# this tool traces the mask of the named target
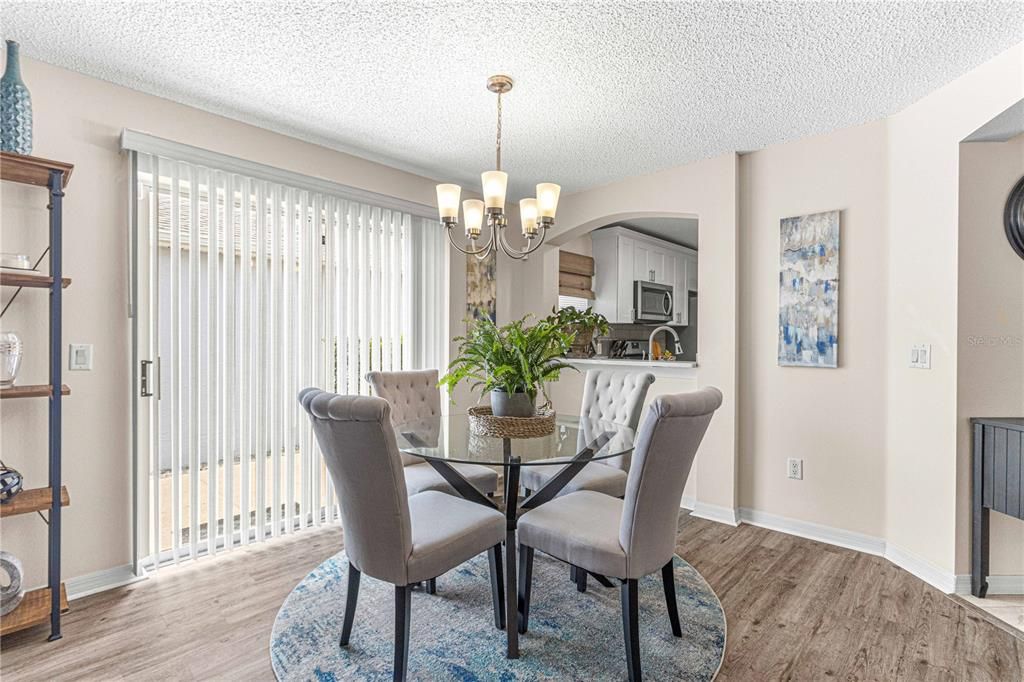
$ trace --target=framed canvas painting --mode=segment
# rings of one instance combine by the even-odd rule
[[[778,361],[780,366],[836,368],[838,364],[838,347],[840,211],[831,211],[782,219],[780,225],[779,324]]]

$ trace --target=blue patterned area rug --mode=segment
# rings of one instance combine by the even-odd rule
[[[487,558],[483,554],[438,578],[436,595],[414,591],[408,678],[414,680],[620,680],[626,677],[619,588],[605,588],[591,580],[585,593],[579,593],[569,579],[566,565],[538,553],[535,558],[529,632],[520,637],[520,660],[505,659],[505,633],[494,628]],[[341,552],[314,569],[288,596],[275,619],[270,642],[271,663],[278,680],[391,680],[393,659],[394,587],[363,575],[350,645],[342,649],[338,644],[345,602],[347,561]],[[675,563],[678,608],[684,637],[672,637],[659,573],[644,578],[640,585],[640,629],[642,666],[645,680],[713,680],[722,662],[726,637],[724,610],[713,590],[692,566],[677,557]]]

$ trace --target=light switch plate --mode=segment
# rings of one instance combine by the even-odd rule
[[[910,367],[920,369],[931,369],[931,361],[932,351],[931,344],[915,344],[911,346],[910,361]]]
[[[93,360],[93,344],[70,344],[69,349],[69,370],[83,370],[85,371],[92,370]]]

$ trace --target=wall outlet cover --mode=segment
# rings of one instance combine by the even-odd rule
[[[789,479],[802,480],[803,476],[803,460],[798,458],[789,458],[787,461],[787,475]]]

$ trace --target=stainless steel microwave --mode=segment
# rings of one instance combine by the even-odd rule
[[[640,280],[635,280],[634,284],[633,307],[633,322],[673,322],[674,309],[673,300],[673,286]]]

